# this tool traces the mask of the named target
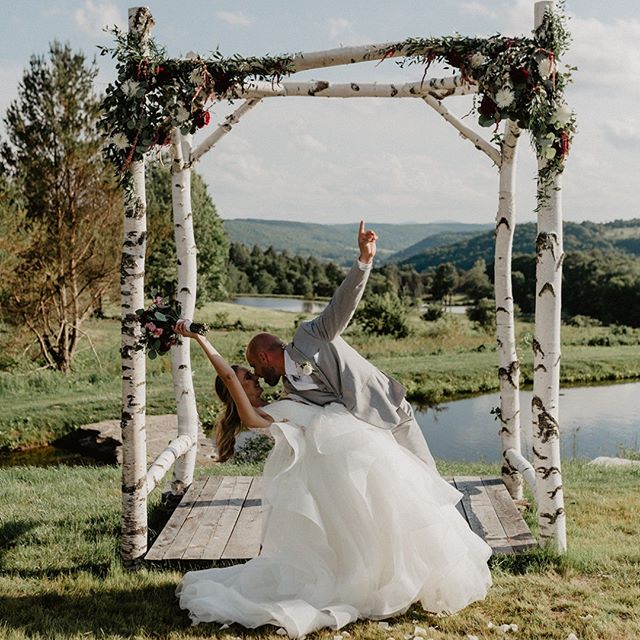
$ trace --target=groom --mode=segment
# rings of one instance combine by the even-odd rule
[[[286,344],[272,334],[262,333],[253,337],[246,348],[246,358],[257,375],[274,387],[282,377],[285,391],[313,404],[323,405],[333,402],[340,402],[357,418],[384,429],[390,429],[397,442],[435,469],[435,463],[405,395],[406,390],[400,383],[379,370],[345,342],[341,336],[351,320],[362,297],[376,251],[377,233],[367,229],[361,220],[358,234],[359,258],[333,296],[329,304],[318,317],[299,326],[291,343]]]

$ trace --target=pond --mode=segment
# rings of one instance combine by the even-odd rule
[[[279,297],[243,296],[232,299],[232,303],[251,307],[274,310],[279,310],[300,313],[320,313],[327,305],[327,303],[313,300]]]
[[[0,453],[0,467],[31,466],[44,467],[65,465],[68,466],[86,466],[103,465],[108,463],[92,457],[85,456],[77,452],[63,449],[51,446],[42,446],[9,453]]]
[[[598,456],[617,456],[621,446],[638,450],[640,443],[640,381],[631,383],[601,386],[566,388],[561,391],[560,407],[561,449],[562,459],[592,459]],[[499,424],[490,413],[492,408],[499,406],[499,394],[489,394],[461,400],[442,405],[439,409],[415,413],[435,458],[450,460],[495,462],[500,460]],[[531,391],[521,391],[521,415],[522,453],[531,461]]]

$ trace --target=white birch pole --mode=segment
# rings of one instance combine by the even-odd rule
[[[122,341],[121,346],[122,368],[122,416],[121,421],[123,448],[122,477],[122,491],[121,556],[126,565],[132,565],[146,553],[147,541],[146,434],[145,430],[146,376],[145,353],[141,343],[142,331],[135,311],[144,307],[144,280],[146,237],[145,161],[133,161],[128,169],[130,182],[125,189],[124,220],[124,235],[121,266]],[[129,33],[137,33],[146,40],[154,20],[146,6],[128,9]]]
[[[538,508],[538,523],[542,540],[552,544],[558,552],[566,552],[566,522],[561,473],[559,411],[560,368],[561,292],[563,249],[561,191],[561,180],[558,174],[546,187],[538,204],[538,233],[536,241],[536,291],[534,353],[534,385],[532,403],[534,465],[536,473]],[[540,25],[545,9],[553,7],[553,1],[536,2],[535,9],[536,27]],[[538,157],[538,168],[545,167],[546,159]]]
[[[501,153],[501,163],[499,169],[499,203],[496,217],[494,270],[496,317],[496,335],[499,362],[500,406],[499,420],[501,425],[500,432],[502,451],[502,476],[511,496],[515,499],[522,499],[522,478],[516,467],[512,464],[508,455],[513,450],[519,455],[521,451],[520,424],[520,399],[519,395],[520,367],[516,349],[514,307],[512,287],[512,248],[515,229],[515,173],[517,144],[521,132],[514,122],[509,120],[506,124]]]
[[[181,305],[183,317],[192,318],[195,310],[197,276],[196,247],[194,235],[191,199],[191,170],[185,166],[189,161],[192,147],[192,135],[182,135],[176,128],[171,136],[174,153],[172,167],[172,193],[174,232],[176,246],[178,279],[177,290],[177,298]],[[181,344],[171,348],[173,381],[177,408],[178,437],[188,436],[193,444],[184,455],[176,460],[171,488],[173,494],[182,494],[192,482],[196,460],[199,420],[193,383],[190,353],[190,340],[183,339]]]

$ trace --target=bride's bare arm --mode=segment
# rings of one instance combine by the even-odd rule
[[[185,327],[187,321],[181,320],[176,324],[175,331],[181,335],[192,338],[199,344],[227,388],[237,407],[241,421],[248,427],[264,428],[270,426],[274,420],[266,413],[252,406],[244,390],[233,369],[205,337],[188,331]]]

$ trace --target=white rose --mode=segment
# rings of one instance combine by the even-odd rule
[[[313,372],[313,368],[310,362],[305,362],[302,367],[302,370],[303,374],[308,376],[312,374]]]
[[[139,83],[130,79],[121,84],[121,90],[126,96],[131,97],[135,96],[140,86]]]
[[[566,126],[569,122],[573,114],[566,103],[564,103],[559,106],[555,110],[553,115],[553,119],[554,123],[562,127]]]
[[[190,111],[186,109],[183,105],[180,105],[177,111],[176,118],[179,123],[183,123],[187,121],[190,117]]]
[[[538,71],[540,75],[543,79],[549,77],[555,70],[555,63],[549,57],[545,57],[538,62]]]
[[[123,150],[129,147],[129,142],[126,136],[122,133],[118,133],[111,136],[110,143],[114,145],[118,150]]]
[[[477,52],[472,55],[470,59],[470,63],[472,68],[477,68],[483,65],[487,62],[487,58],[481,52]]]
[[[495,97],[496,104],[500,109],[505,108],[509,106],[513,103],[514,99],[514,94],[512,90],[508,87],[504,87],[498,91]]]
[[[191,72],[190,77],[190,79],[193,84],[198,85],[202,84],[203,78],[202,68],[196,68]]]

